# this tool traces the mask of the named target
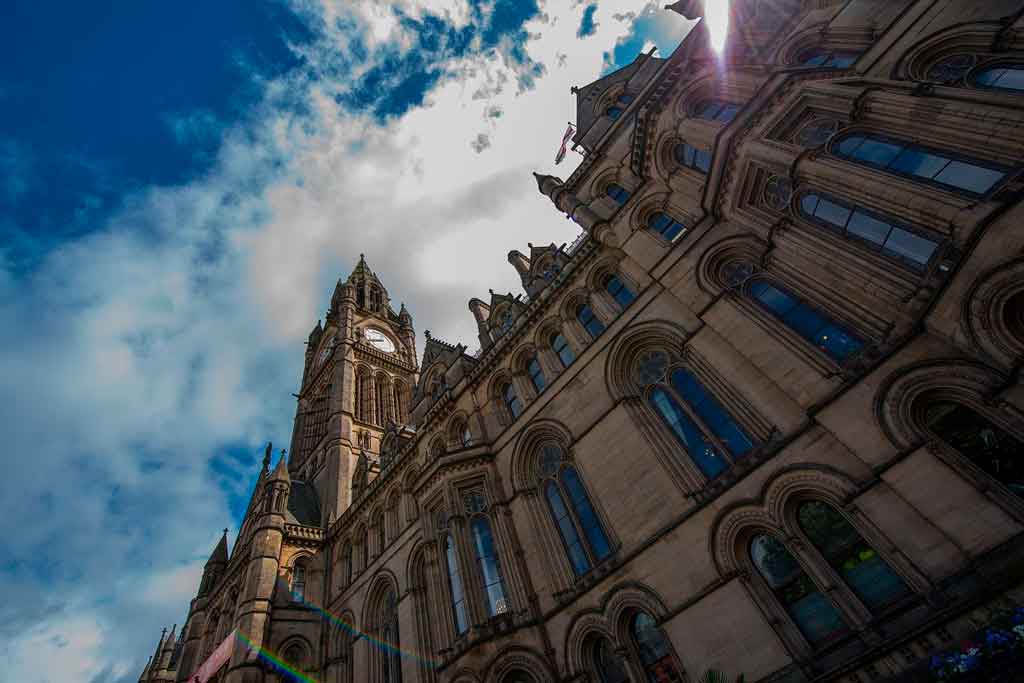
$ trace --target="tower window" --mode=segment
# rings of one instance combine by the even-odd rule
[[[591,338],[594,339],[602,333],[605,329],[603,323],[597,318],[589,304],[580,304],[576,311],[576,317]]]
[[[627,202],[630,196],[629,192],[619,185],[612,183],[606,190],[606,194],[614,200],[618,204],[621,206]]]
[[[536,392],[539,393],[545,388],[546,382],[542,369],[536,356],[532,356],[528,361],[526,365],[527,372],[530,378],[532,384]]]
[[[665,213],[659,212],[653,214],[648,218],[647,225],[648,229],[660,235],[670,242],[686,231],[686,227],[680,222]]]
[[[304,563],[296,562],[293,568],[292,583],[291,590],[292,596],[292,600],[296,602],[303,602],[306,586],[306,569]]]
[[[514,420],[522,413],[523,407],[521,402],[511,382],[507,382],[502,388],[500,392],[505,405]]]
[[[563,367],[567,367],[575,360],[575,356],[565,337],[559,332],[552,335],[550,342],[552,348],[557,355]]]
[[[622,281],[617,275],[607,275],[604,281],[604,286],[606,290],[616,302],[621,309],[625,309],[635,300],[636,296]]]

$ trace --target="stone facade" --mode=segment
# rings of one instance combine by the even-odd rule
[[[584,229],[576,243],[508,254],[526,292],[470,301],[483,350],[476,356],[429,336],[419,365],[411,316],[392,309],[386,290],[364,261],[337,288],[324,324],[310,334],[289,459],[271,469],[270,446],[245,521],[229,557],[226,537],[211,557],[181,633],[164,636],[140,681],[185,680],[225,639],[236,638],[234,652],[212,679],[234,683],[291,680],[272,659],[327,683],[551,683],[555,681],[685,681],[712,667],[756,681],[870,681],[903,673],[969,631],[995,609],[1024,602],[1024,384],[1024,205],[1020,203],[1024,157],[1024,5],[1018,0],[732,0],[733,28],[723,55],[712,53],[703,23],[666,59],[641,54],[634,64],[575,90],[581,164],[567,180],[537,175],[539,191]],[[699,16],[699,1],[669,7]]]

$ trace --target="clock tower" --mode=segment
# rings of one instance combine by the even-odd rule
[[[388,429],[400,429],[409,421],[410,398],[417,379],[415,335],[411,316],[403,305],[395,313],[385,288],[362,255],[348,279],[338,281],[323,325],[319,321],[309,336],[292,437],[289,473],[293,482],[301,482],[316,492],[311,505],[317,507],[323,524],[340,515],[352,501],[352,491],[374,480],[381,467],[381,444]]]

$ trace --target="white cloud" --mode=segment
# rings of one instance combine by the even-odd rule
[[[0,408],[9,456],[0,494],[6,538],[16,538],[0,610],[0,634],[11,680],[44,681],[135,678],[163,623],[182,620],[204,559],[230,517],[227,495],[244,494],[255,473],[263,438],[287,442],[306,334],[328,303],[335,279],[348,273],[360,253],[365,253],[396,303],[406,301],[419,331],[475,346],[475,326],[466,306],[469,297],[518,288],[518,278],[504,258],[509,249],[572,240],[578,231],[537,192],[530,170],[570,172],[575,159],[553,170],[553,156],[574,106],[568,88],[597,78],[604,54],[633,29],[631,22],[611,19],[629,8],[599,4],[596,34],[576,39],[585,4],[548,2],[526,27],[531,37],[523,48],[531,60],[545,66],[527,91],[518,86],[525,72],[508,41],[492,51],[438,60],[447,74],[427,95],[424,105],[385,123],[339,105],[335,95],[349,89],[350,78],[314,82],[297,73],[266,84],[266,100],[245,128],[226,132],[212,172],[183,187],[150,188],[132,197],[107,226],[52,253],[27,281],[11,274],[0,257],[0,387],[11,400]],[[408,48],[411,39],[395,21],[395,8],[414,17],[430,11],[462,25],[471,17],[465,1],[395,3],[303,0],[305,17],[317,17],[331,40],[303,50],[315,75],[335,73],[333,60],[352,57],[346,38],[361,30],[373,44]],[[251,455],[248,463],[210,467],[225,443]],[[284,105],[301,95],[312,118]],[[370,61],[349,67],[358,75],[374,65]],[[663,22],[683,21],[667,12]]]

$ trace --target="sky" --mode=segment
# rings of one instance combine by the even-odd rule
[[[691,24],[657,3],[520,0],[219,0],[215,2],[141,3],[134,0],[49,3],[6,0],[0,30],[0,385],[0,424],[8,453],[0,483],[0,524],[8,551],[0,562],[0,668],[5,679],[27,682],[135,682],[163,627],[183,622],[205,561],[225,526],[236,534],[267,440],[288,443],[306,336],[328,305],[335,280],[348,274],[362,252],[383,281],[394,305],[407,304],[418,333],[477,346],[468,299],[495,291],[520,291],[507,251],[575,239],[577,229],[538,194],[531,170],[567,176],[580,158],[573,153],[555,170],[552,160],[574,106],[568,90],[624,65],[653,45],[667,57]]]

